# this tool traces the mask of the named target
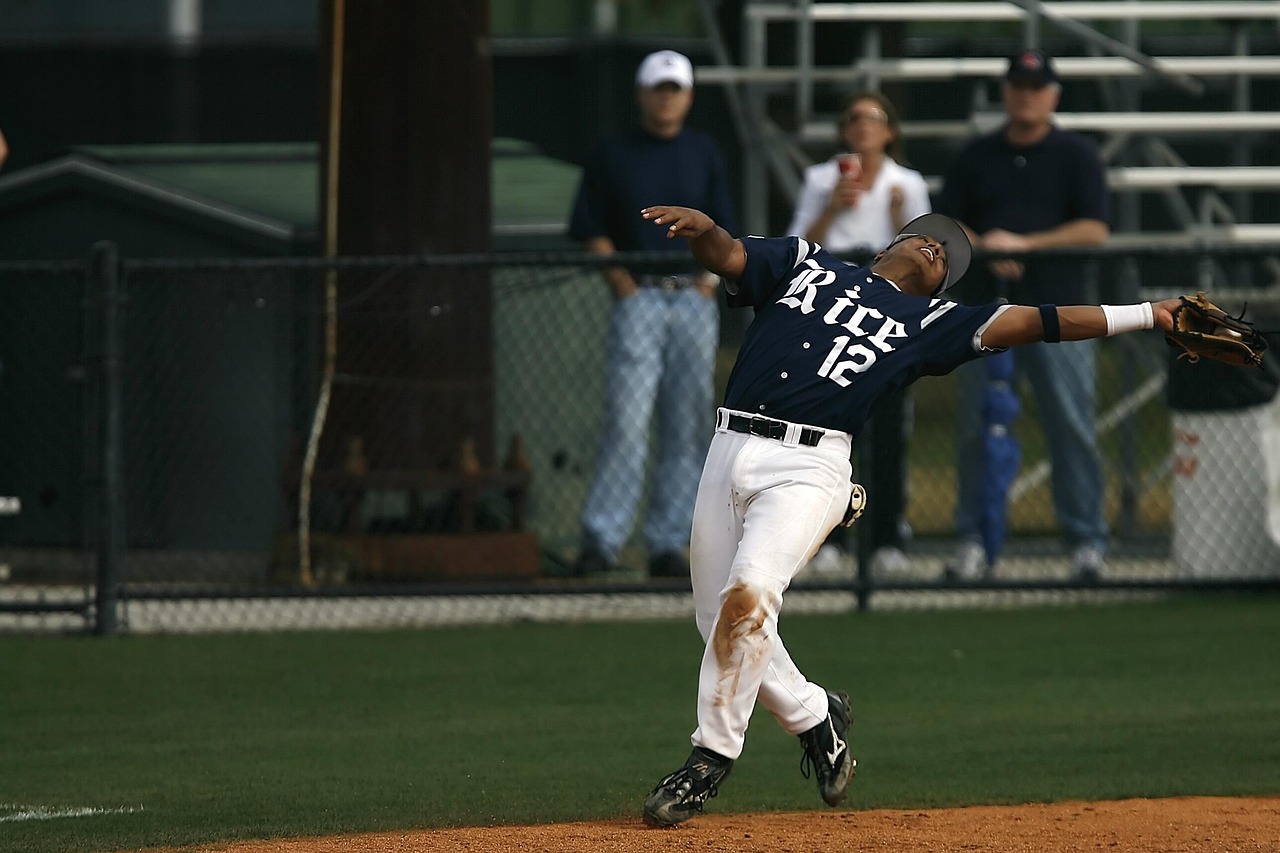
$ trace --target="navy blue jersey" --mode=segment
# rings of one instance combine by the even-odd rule
[[[607,235],[619,251],[658,251],[678,254],[687,259],[687,243],[668,239],[665,230],[640,217],[641,209],[660,204],[686,206],[704,211],[733,234],[735,221],[728,188],[727,172],[721,152],[712,137],[686,127],[673,139],[660,139],[637,127],[609,136],[597,144],[586,163],[574,203],[568,235],[579,242]]]
[[[729,304],[735,307],[754,306],[756,312],[729,380],[725,400],[726,408],[859,434],[879,399],[925,375],[943,375],[983,353],[978,336],[1003,308],[993,304],[971,307],[946,300],[908,295],[866,267],[851,266],[815,244],[796,237],[776,238],[744,237],[747,260],[742,278],[730,285]]]
[[[1031,146],[1013,146],[1001,130],[973,139],[962,148],[948,170],[936,210],[961,221],[980,235],[995,228],[1021,234],[1045,231],[1079,218],[1109,221],[1110,207],[1104,164],[1096,147],[1086,137],[1054,127],[1045,138]],[[1006,295],[1017,304],[1080,304],[1090,302],[1093,264],[1057,258],[1028,262],[1023,280],[1010,286]],[[996,295],[996,283],[984,264],[976,264],[951,293],[952,297],[973,304],[989,301]]]

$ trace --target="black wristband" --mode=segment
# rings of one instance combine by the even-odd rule
[[[1060,342],[1060,324],[1056,305],[1040,305],[1039,310],[1043,327],[1043,340],[1048,343],[1055,343]]]

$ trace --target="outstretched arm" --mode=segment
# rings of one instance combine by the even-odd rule
[[[1153,326],[1133,325],[1127,321],[1127,313],[1142,306],[1114,306],[1109,323],[1108,313],[1098,306],[1058,306],[1056,310],[1059,327],[1059,339],[1063,341],[1087,340]],[[985,348],[1006,348],[1046,340],[1045,329],[1040,309],[1026,306],[1011,306],[992,322],[983,334],[982,343]],[[1172,330],[1172,311],[1180,302],[1176,298],[1150,304],[1152,325],[1164,331]],[[1123,313],[1117,316],[1116,309]]]
[[[667,238],[683,237],[688,239],[692,255],[709,271],[730,279],[739,279],[745,269],[746,253],[741,241],[734,238],[704,213],[695,209],[660,205],[641,210],[642,217],[659,225],[668,225]]]

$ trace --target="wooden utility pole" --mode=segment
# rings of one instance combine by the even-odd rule
[[[474,253],[489,251],[491,226],[490,173],[493,103],[488,3],[467,0],[322,0],[330,99],[323,146],[323,232],[330,256]],[[360,441],[370,471],[442,469],[456,464],[459,448],[470,443],[483,464],[494,464],[491,302],[488,271],[448,270],[343,273],[338,277],[336,367],[331,406],[319,451],[319,467],[340,465],[354,440]]]

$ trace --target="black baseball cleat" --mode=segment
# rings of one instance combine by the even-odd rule
[[[851,712],[847,694],[827,691],[829,714],[825,721],[798,736],[805,750],[801,763],[803,777],[810,778],[810,767],[814,769],[820,794],[828,805],[837,806],[845,797],[848,785],[856,771],[856,761],[848,752],[847,735],[851,720]]]
[[[645,823],[655,827],[670,827],[685,821],[701,812],[706,801],[718,795],[718,785],[730,774],[734,761],[709,750],[695,746],[682,768],[662,779],[646,798],[643,809]]]

